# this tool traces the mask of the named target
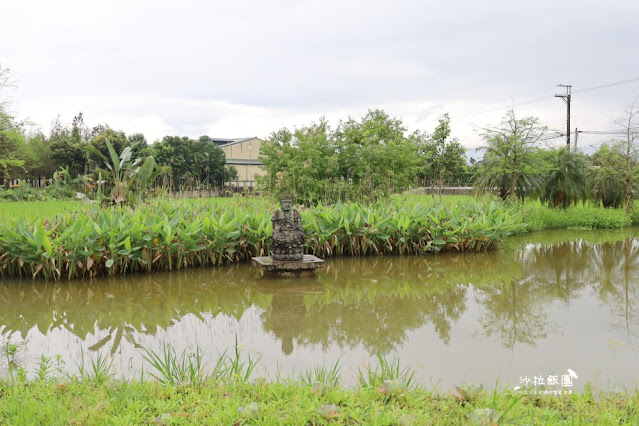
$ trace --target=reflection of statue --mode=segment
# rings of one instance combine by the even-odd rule
[[[276,210],[272,216],[273,230],[271,248],[272,253],[271,256],[273,260],[280,261],[299,261],[303,259],[303,250],[306,240],[306,236],[301,224],[301,217],[299,212],[292,208],[292,201],[289,193],[283,193],[281,200],[281,210]]]

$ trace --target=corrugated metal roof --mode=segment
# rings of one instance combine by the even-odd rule
[[[261,166],[262,164],[260,160],[254,159],[233,159],[227,158],[225,162],[229,165],[256,165]]]
[[[259,138],[255,137],[247,137],[243,138],[235,138],[231,139],[223,138],[211,138],[211,141],[221,147],[232,145],[239,143],[240,143],[255,139],[260,140]]]

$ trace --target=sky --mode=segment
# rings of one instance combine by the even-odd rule
[[[584,131],[609,131],[618,129],[613,122],[639,94],[639,3],[630,0],[520,1],[369,1],[327,0],[214,1],[114,0],[108,2],[15,0],[3,3],[0,30],[0,65],[9,68],[16,87],[0,95],[11,97],[11,112],[46,132],[56,117],[67,124],[81,111],[88,126],[104,124],[127,133],[143,132],[150,143],[167,135],[236,138],[254,136],[264,138],[284,127],[292,128],[306,126],[324,116],[334,128],[340,119],[361,118],[370,109],[382,109],[392,117],[401,118],[409,131],[432,132],[442,114],[450,114],[452,133],[467,148],[482,146],[481,129],[498,125],[507,109],[513,106],[518,117],[535,116],[552,130],[566,132],[566,104],[554,94],[566,93],[558,84],[572,84],[571,127]],[[579,134],[578,145],[588,148],[614,136]],[[565,143],[565,136],[546,142],[557,147]],[[591,90],[584,90],[619,82],[624,83]]]

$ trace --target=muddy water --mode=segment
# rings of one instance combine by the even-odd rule
[[[555,377],[559,383],[546,387],[552,390],[580,390],[587,381],[604,390],[639,387],[639,230],[619,232],[548,232],[511,240],[496,253],[452,254],[417,257],[355,258],[328,260],[325,269],[312,278],[295,280],[275,280],[260,277],[259,272],[247,265],[57,284],[28,280],[0,280],[0,343],[11,342],[19,345],[15,363],[33,372],[42,356],[60,356],[65,371],[74,372],[82,356],[87,360],[106,354],[113,355],[115,377],[131,378],[150,368],[143,358],[144,348],[159,351],[167,342],[178,351],[202,348],[210,366],[220,353],[234,349],[236,338],[244,356],[260,357],[257,376],[297,376],[313,366],[334,364],[339,358],[344,384],[356,383],[357,370],[374,362],[375,355],[398,356],[402,363],[415,369],[419,381],[426,387],[446,392],[459,381],[471,381],[489,386],[516,387]],[[7,359],[0,353],[0,374],[7,374]]]

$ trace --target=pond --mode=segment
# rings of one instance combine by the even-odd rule
[[[19,345],[15,362],[33,372],[41,356],[61,356],[66,371],[74,372],[81,357],[96,359],[97,354],[113,354],[115,378],[132,378],[151,367],[143,360],[144,348],[161,351],[164,344],[171,344],[177,351],[203,349],[206,363],[212,366],[220,353],[234,351],[236,339],[243,354],[260,358],[256,374],[267,378],[299,376],[303,371],[323,364],[329,366],[339,360],[344,384],[355,384],[358,370],[375,363],[376,355],[397,356],[403,365],[413,367],[422,386],[447,393],[456,382],[471,381],[489,387],[511,388],[551,377],[559,381],[547,388],[562,389],[581,390],[586,382],[605,390],[639,387],[639,230],[546,232],[511,239],[497,252],[424,256],[327,259],[325,270],[319,270],[315,277],[290,280],[262,278],[259,271],[246,264],[219,268],[201,269],[65,283],[5,279],[0,282],[0,343],[11,342]],[[0,374],[7,374],[7,359],[0,356]]]

